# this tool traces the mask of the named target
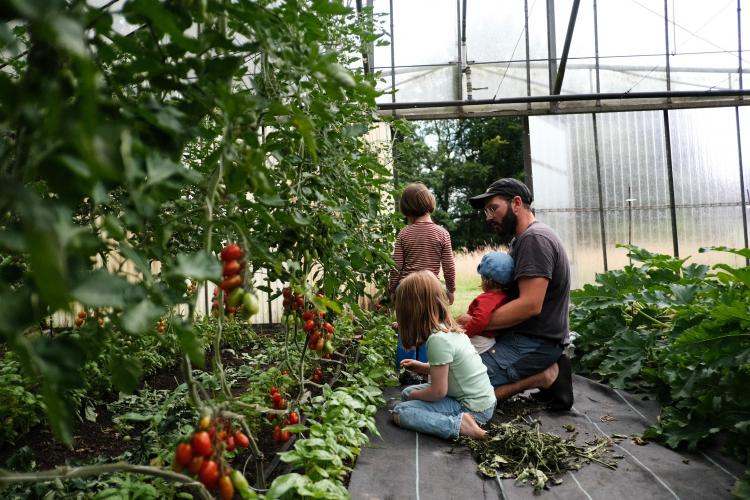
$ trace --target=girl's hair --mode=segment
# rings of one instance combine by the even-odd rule
[[[402,214],[408,217],[418,217],[428,213],[432,213],[436,208],[436,201],[432,192],[423,184],[418,182],[407,185],[402,194],[400,200],[400,210]]]
[[[400,282],[395,293],[395,308],[402,344],[407,350],[425,343],[428,337],[436,330],[448,332],[460,330],[451,316],[449,302],[446,294],[436,276],[431,271],[420,271],[411,274]]]

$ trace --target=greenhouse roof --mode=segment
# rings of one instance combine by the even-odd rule
[[[368,0],[384,33],[385,45],[372,44],[367,64],[380,75],[379,89],[385,92],[377,101],[381,113],[415,119],[506,114],[543,114],[743,105],[748,94],[743,79],[749,65],[741,41],[750,39],[750,21],[739,0],[719,2],[652,0],[514,0],[503,2],[488,0]]]

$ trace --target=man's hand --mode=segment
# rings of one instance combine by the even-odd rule
[[[459,325],[463,327],[467,324],[472,320],[472,316],[468,314],[464,313],[457,317],[456,320]]]
[[[541,312],[549,281],[547,278],[541,277],[531,277],[518,279],[519,297],[505,304],[494,311],[490,319],[487,329],[491,330],[509,328],[537,315]]]

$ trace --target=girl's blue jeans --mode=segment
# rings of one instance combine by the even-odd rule
[[[398,414],[400,426],[416,431],[437,436],[445,439],[452,440],[458,439],[461,421],[463,413],[468,413],[472,415],[478,424],[484,424],[492,417],[497,403],[493,403],[489,408],[482,411],[472,411],[451,397],[445,397],[437,401],[407,400],[407,396],[413,391],[423,389],[430,384],[421,384],[406,387],[402,392],[401,396],[402,402],[395,405],[393,409],[394,413]]]

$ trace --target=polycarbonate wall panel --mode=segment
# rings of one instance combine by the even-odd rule
[[[394,37],[396,51],[395,62],[396,66],[407,65],[436,64],[445,64],[458,59],[458,26],[456,4],[456,0],[393,0],[393,11]]]
[[[565,244],[571,264],[573,286],[577,287],[593,280],[596,273],[604,270],[602,252],[598,205],[598,186],[596,181],[592,118],[590,114],[534,117],[529,118],[533,179],[537,219],[550,225],[559,235]]]
[[[629,243],[655,251],[672,254],[671,224],[668,213],[669,197],[662,112],[657,111],[650,112],[612,113],[597,115],[603,192],[603,206],[605,213],[606,248],[609,268],[619,268],[628,264],[627,251],[616,245]]]
[[[669,41],[670,45],[670,65],[673,69],[671,90],[692,90],[698,88],[712,89],[731,88],[732,74],[736,75],[738,68],[737,48],[738,44],[737,21],[737,2],[709,2],[692,0],[688,1],[670,3]]]
[[[454,99],[455,77],[455,67],[419,67],[417,68],[401,68],[396,71],[396,100],[400,102],[444,100]]]
[[[472,0],[467,6],[467,35],[467,60],[476,63],[519,60],[526,62],[525,35],[524,4],[522,0],[499,2],[495,0]]]
[[[742,154],[745,200],[746,205],[744,206],[746,220],[750,223],[750,109],[742,106],[739,110],[739,122],[741,137],[740,141]],[[743,238],[743,242],[750,237],[747,233],[748,229],[746,228],[745,238]],[[740,216],[741,219],[741,211]]]
[[[638,0],[638,2],[631,1],[617,2],[597,2],[600,63],[611,68],[622,68],[617,70],[601,71],[600,78],[603,92],[613,92],[666,90],[664,11],[664,0]],[[582,8],[591,2],[582,2]]]
[[[570,47],[567,64],[561,91],[562,94],[583,93],[596,93],[595,54],[594,17],[593,0],[583,0],[580,4],[577,15]],[[573,0],[555,1],[556,39],[558,66],[563,51]]]
[[[471,79],[472,83],[474,100],[509,97],[513,97],[527,94],[527,83],[526,62],[519,63],[489,64],[478,64],[472,65]]]
[[[737,137],[734,108],[718,108],[714,109],[674,110],[669,112],[673,171],[680,256],[692,256],[691,261],[706,263],[726,262],[736,266],[745,260],[730,254],[698,253],[700,247],[718,245],[733,247],[744,247],[744,241],[740,201],[741,196]]]

